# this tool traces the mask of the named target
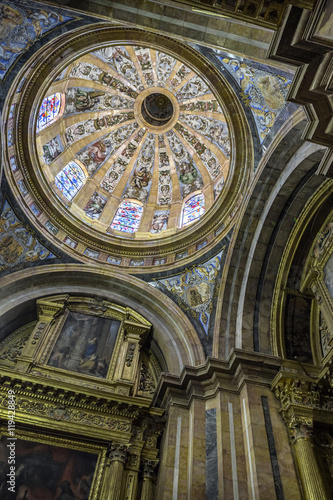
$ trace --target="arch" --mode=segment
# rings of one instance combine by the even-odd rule
[[[44,98],[41,105],[37,119],[37,133],[41,130],[52,123],[59,115],[61,107],[61,94],[58,92],[50,95]]]
[[[120,231],[129,233],[133,233],[137,231],[139,227],[141,220],[143,212],[143,206],[141,203],[132,201],[122,201],[119,206],[112,222],[111,228]]]
[[[177,305],[162,292],[139,279],[116,270],[108,270],[101,274],[100,270],[94,266],[90,266],[78,264],[64,264],[55,266],[45,265],[37,271],[33,268],[19,271],[0,280],[0,286],[3,292],[0,299],[0,326],[1,338],[4,338],[23,324],[34,319],[32,308],[35,307],[36,299],[58,294],[71,294],[91,296],[104,299],[130,307],[146,318],[152,325],[151,349],[162,367],[170,373],[179,375],[185,365],[199,365],[204,362],[205,356],[203,348],[195,329],[189,320]],[[19,323],[22,316],[24,323]]]
[[[214,353],[227,357],[233,347],[272,354],[270,317],[274,304],[271,300],[277,276],[278,266],[292,229],[298,221],[302,207],[325,180],[321,177],[315,175],[315,170],[324,153],[324,149],[319,146],[303,142],[301,136],[306,124],[304,113],[301,109],[290,117],[278,134],[258,169],[252,185],[252,193],[243,209],[243,216],[236,226],[233,241],[229,248],[230,262],[221,311],[221,323],[224,336],[219,336],[218,347],[216,341]],[[286,143],[291,145],[286,149]]]
[[[204,214],[205,210],[205,200],[203,192],[197,192],[185,200],[182,212],[182,217],[181,226],[187,225],[199,219]]]
[[[86,180],[86,176],[83,170],[76,162],[72,161],[67,164],[58,174],[55,178],[55,185],[70,202],[73,199],[83,186]]]

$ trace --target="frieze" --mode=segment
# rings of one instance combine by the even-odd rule
[[[41,404],[51,405],[50,408],[60,407],[69,405],[83,411],[96,411],[103,413],[115,415],[128,418],[137,418],[140,413],[140,408],[139,403],[136,405],[132,398],[131,403],[113,400],[107,400],[106,397],[95,397],[91,395],[85,394],[45,385],[40,382],[37,383],[32,381],[13,378],[4,376],[0,378],[1,389],[6,392],[10,388],[15,390],[17,405],[22,397],[25,401],[29,401],[29,398],[34,399],[36,405]]]

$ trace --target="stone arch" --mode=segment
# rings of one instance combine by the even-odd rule
[[[177,306],[161,292],[140,280],[132,276],[125,275],[121,272],[109,271],[100,273],[96,267],[91,267],[75,264],[66,264],[55,266],[45,266],[39,270],[31,269],[18,272],[1,280],[2,296],[0,304],[1,329],[3,337],[21,326],[19,317],[28,318],[36,299],[62,293],[72,293],[92,296],[109,300],[123,305],[127,305],[141,314],[153,325],[151,348],[161,365],[170,373],[179,375],[185,364],[198,365],[204,362],[204,352],[197,334],[190,322]]]
[[[234,239],[229,250],[230,265],[228,271],[221,320],[221,330],[224,334],[220,339],[218,348],[221,356],[227,356],[233,347],[271,354],[270,321],[274,286],[280,260],[291,230],[295,224],[303,207],[311,196],[326,179],[315,174],[316,169],[324,154],[324,149],[317,145],[306,143],[301,139],[306,122],[303,111],[299,109],[286,123],[265,155],[265,163],[260,165],[252,183],[252,192],[246,206],[243,207],[243,218],[236,224]]]

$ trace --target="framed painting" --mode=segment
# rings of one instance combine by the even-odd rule
[[[108,372],[113,351],[121,323],[117,320],[90,315],[79,312],[69,311],[53,349],[48,362],[49,366],[63,369],[83,374],[102,378],[106,378]]]
[[[2,500],[98,500],[100,481],[101,475],[96,472],[103,469],[105,458],[105,451],[101,448],[87,444],[83,444],[54,437],[42,437],[34,433],[23,433],[17,432],[17,436],[13,438],[1,433],[0,446],[0,496]]]

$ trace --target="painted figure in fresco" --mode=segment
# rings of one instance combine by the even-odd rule
[[[76,88],[75,103],[75,107],[77,111],[86,111],[94,107],[94,105],[98,103],[100,98],[98,97],[103,96],[104,92],[98,91],[89,92],[81,90],[79,87],[77,90]]]
[[[153,221],[152,224],[152,231],[156,232],[160,232],[164,227],[165,226],[168,219],[168,214],[166,213],[161,213],[163,214],[154,215]]]
[[[108,150],[111,146],[111,142],[109,140],[105,140],[103,141],[98,141],[90,146],[88,147],[87,152],[88,154],[91,158],[97,165],[101,165],[105,160],[108,154]]]
[[[129,182],[132,187],[137,187],[135,188],[141,189],[147,186],[152,178],[152,174],[148,171],[146,166],[142,166],[139,170],[135,169],[133,175],[130,180]]]

